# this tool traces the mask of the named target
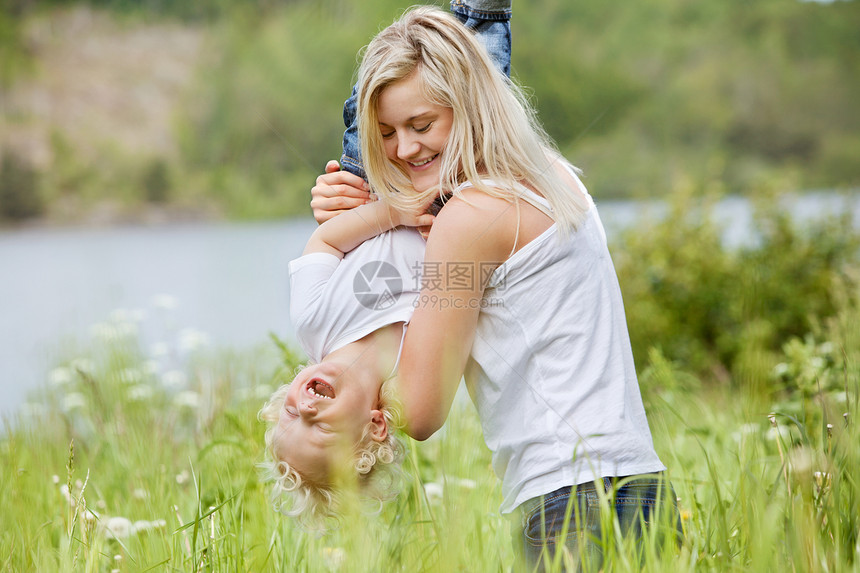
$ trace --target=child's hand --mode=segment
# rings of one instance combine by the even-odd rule
[[[399,226],[418,227],[422,235],[426,238],[436,216],[427,212],[427,205],[423,205],[412,209],[401,209],[390,207],[393,221]]]
[[[316,184],[311,191],[312,199],[310,204],[316,221],[320,224],[346,211],[369,202],[374,199],[366,182],[359,177],[346,171],[341,171],[337,161],[332,160],[326,164],[325,173],[317,178]]]

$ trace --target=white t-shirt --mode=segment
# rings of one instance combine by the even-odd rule
[[[410,228],[399,228],[374,237],[364,242],[341,259],[329,253],[312,253],[291,261],[289,267],[291,289],[290,296],[290,313],[293,326],[300,344],[312,362],[317,363],[330,353],[382,327],[399,322],[407,323],[411,318],[420,289],[420,271],[424,258],[425,242],[417,230]]]
[[[638,385],[619,284],[608,250],[604,230],[593,202],[577,177],[577,183],[591,205],[582,226],[562,238],[555,224],[522,248],[494,271],[484,295],[466,378],[468,388],[480,416],[486,442],[492,453],[494,470],[502,480],[502,513],[509,513],[525,501],[566,486],[589,482],[597,478],[655,472],[665,469],[655,452]],[[546,200],[534,193],[527,200],[548,207]]]

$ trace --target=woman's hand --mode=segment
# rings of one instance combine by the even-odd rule
[[[325,165],[325,174],[319,176],[316,181],[316,185],[311,190],[312,199],[310,203],[315,220],[320,224],[344,212],[372,201],[376,198],[370,193],[368,184],[360,177],[346,171],[342,171],[337,161],[331,160]]]

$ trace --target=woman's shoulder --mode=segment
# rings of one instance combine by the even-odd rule
[[[461,190],[447,201],[435,219],[428,242],[428,251],[433,244],[440,244],[456,251],[479,249],[482,254],[481,258],[502,257],[497,260],[503,260],[510,250],[516,229],[517,208],[513,202],[503,198],[493,196],[474,188],[467,188]]]

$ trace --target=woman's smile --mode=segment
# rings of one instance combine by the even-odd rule
[[[440,160],[453,124],[453,109],[429,101],[423,96],[417,74],[413,74],[386,87],[381,93],[378,100],[378,112],[379,128],[382,135],[385,152],[388,159],[402,168],[409,176],[416,191],[422,192],[440,184]]]

